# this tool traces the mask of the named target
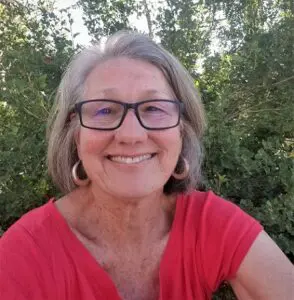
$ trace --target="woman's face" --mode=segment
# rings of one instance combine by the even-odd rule
[[[85,170],[93,185],[100,190],[112,196],[126,198],[136,198],[145,197],[155,192],[161,191],[174,170],[182,147],[182,143],[179,126],[163,130],[148,130],[142,127],[132,109],[130,108],[121,126],[115,130],[107,131],[94,130],[81,127],[76,135],[76,141],[79,157],[82,161]],[[143,61],[124,58],[116,58],[104,62],[95,67],[86,79],[85,86],[84,99],[108,99],[131,103],[153,99],[175,99],[173,92],[161,71],[153,65]],[[136,158],[136,162],[130,163],[130,158]]]

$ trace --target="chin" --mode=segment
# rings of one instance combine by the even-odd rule
[[[114,189],[112,194],[114,194],[117,198],[121,198],[133,200],[146,197],[153,193],[157,192],[161,190],[163,191],[163,187],[147,186],[143,183],[143,184],[139,186],[129,185],[125,185],[121,186],[116,185],[115,189]]]

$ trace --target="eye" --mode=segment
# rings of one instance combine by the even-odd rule
[[[97,110],[95,114],[96,116],[103,115],[108,115],[112,113],[112,112],[111,108],[103,108],[98,110]]]
[[[149,106],[145,108],[145,111],[150,112],[163,111],[159,108],[154,106]]]

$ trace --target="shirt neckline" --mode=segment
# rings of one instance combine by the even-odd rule
[[[68,251],[75,252],[73,255],[81,268],[85,270],[84,274],[88,277],[91,282],[96,282],[94,288],[97,295],[101,294],[101,296],[106,295],[110,299],[117,300],[121,299],[114,283],[109,275],[96,260],[88,250],[75,235],[70,228],[64,217],[62,215],[58,210],[54,203],[56,199],[54,198],[48,202],[51,215],[59,221],[54,223],[58,228],[61,234],[62,241],[65,247],[69,248]],[[167,267],[169,266],[169,262],[177,253],[178,248],[175,242],[178,229],[179,217],[181,210],[183,195],[179,194],[176,199],[176,208],[167,243],[162,255],[159,266],[159,299],[162,299],[165,273],[168,272]],[[93,277],[97,278],[97,280],[93,281]]]

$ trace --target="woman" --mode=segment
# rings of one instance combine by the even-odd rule
[[[234,205],[218,197],[211,192],[201,192],[193,190],[200,176],[201,147],[200,142],[204,126],[203,109],[192,80],[177,60],[171,55],[146,37],[138,34],[122,32],[110,37],[105,44],[84,50],[73,59],[64,75],[58,91],[56,104],[49,130],[48,164],[50,173],[55,183],[66,195],[60,199],[52,201],[28,213],[12,226],[1,239],[0,250],[0,287],[1,299],[158,299],[209,299],[222,281],[226,280],[230,282],[239,299],[290,299],[294,297],[293,267],[281,251],[262,229],[261,225]]]

